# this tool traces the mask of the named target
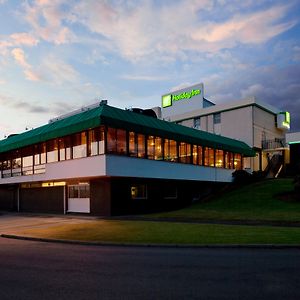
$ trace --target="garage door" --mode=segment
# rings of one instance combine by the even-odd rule
[[[20,188],[20,211],[27,212],[31,212],[54,213],[64,213],[64,187],[61,186],[57,187],[51,187],[29,188]]]

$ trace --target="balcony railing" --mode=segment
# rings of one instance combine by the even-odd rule
[[[281,138],[276,138],[273,140],[263,140],[262,143],[262,148],[263,150],[274,149],[281,148],[285,147],[286,143],[284,138],[280,139]]]

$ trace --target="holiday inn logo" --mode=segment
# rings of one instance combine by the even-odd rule
[[[190,91],[185,92],[178,94],[170,94],[162,96],[162,106],[163,108],[167,107],[172,106],[173,102],[185,99],[189,99],[193,97],[194,96],[202,94],[200,89],[193,89]]]

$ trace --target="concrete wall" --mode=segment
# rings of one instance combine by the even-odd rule
[[[1,187],[0,188],[0,210],[14,211],[17,210],[17,187],[13,186],[3,186]]]
[[[90,210],[92,215],[98,215],[107,216],[111,215],[111,183],[110,179],[95,179],[90,181],[90,201],[91,205]]]

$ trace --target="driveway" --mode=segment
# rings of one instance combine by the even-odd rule
[[[94,217],[86,216],[58,215],[51,215],[47,214],[43,215],[39,214],[15,213],[12,213],[0,212],[0,234],[14,234],[21,233],[25,229],[48,228],[52,226],[56,226],[70,224],[77,224],[91,222],[97,219]]]

